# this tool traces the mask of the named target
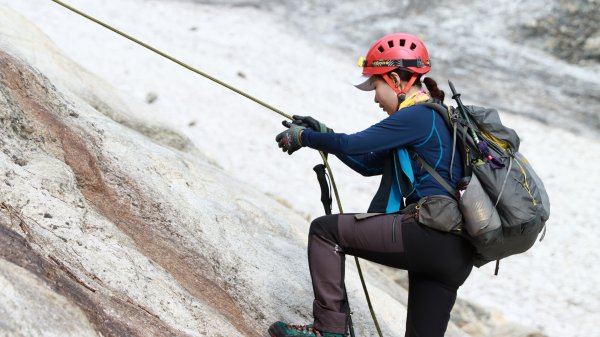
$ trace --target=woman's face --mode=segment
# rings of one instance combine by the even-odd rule
[[[379,76],[372,76],[371,79],[372,83],[375,88],[375,95],[374,100],[389,116],[398,110],[398,98],[394,90],[388,85],[386,81]]]

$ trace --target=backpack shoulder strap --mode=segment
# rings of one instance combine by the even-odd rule
[[[413,159],[421,164],[434,179],[452,195],[456,197],[456,190],[449,185],[444,178],[443,178],[413,149],[408,147],[408,151]]]
[[[426,102],[418,103],[434,110],[440,115],[442,116],[445,122],[449,129],[452,129],[452,125],[453,125],[455,121],[451,115],[454,114],[454,111],[448,107],[440,103],[437,103],[433,101],[424,101]]]
[[[463,161],[462,164],[464,175],[469,176],[471,175],[471,168],[469,164],[469,157],[467,151],[467,146],[465,143],[467,129],[459,126],[461,117],[459,115],[456,109],[452,108],[451,106],[447,106],[436,100],[429,100],[424,102],[418,103],[435,111],[442,117],[446,125],[450,131],[453,137],[452,156],[450,167],[453,167],[455,152],[458,149],[462,156]],[[463,135],[457,134],[459,128],[462,129]],[[452,180],[452,170],[450,170],[451,178]],[[459,136],[459,140],[457,143],[457,136]]]

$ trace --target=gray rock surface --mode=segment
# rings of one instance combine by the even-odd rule
[[[67,299],[51,289],[46,283],[32,272],[0,258],[0,294],[2,301],[0,308],[0,335],[5,336],[15,335],[26,336],[39,336],[58,337],[67,335],[87,337],[100,336],[93,328],[79,307],[75,306]],[[3,232],[2,236],[11,234]],[[7,247],[3,245],[3,250]],[[48,268],[47,272],[52,271]]]
[[[155,145],[142,135],[116,123],[73,95],[65,97],[47,78],[14,56],[2,51],[0,55],[0,108],[3,126],[1,135],[3,151],[2,168],[5,178],[0,190],[2,197],[2,258],[25,269],[34,274],[84,312],[95,329],[103,335],[198,335],[186,330],[199,328],[230,334],[252,335],[256,327],[217,281],[218,268],[207,268],[210,259],[217,253],[195,243],[195,227],[202,219],[170,216],[166,202],[156,189],[170,190],[164,184],[175,183],[159,180],[160,175],[174,175],[176,183],[185,184],[173,167],[186,166],[185,161],[172,150]],[[158,185],[137,183],[149,179],[159,179]],[[173,222],[182,222],[181,226],[168,226]],[[189,235],[190,241],[177,239]],[[159,161],[161,154],[167,157]]]
[[[596,0],[581,0],[573,1],[559,0],[550,5],[552,11],[528,23],[524,23],[522,27],[525,38],[538,43],[546,50],[565,60],[576,63],[600,62],[600,19],[600,2]]]

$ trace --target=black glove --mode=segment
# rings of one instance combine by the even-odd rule
[[[306,127],[318,132],[330,133],[334,131],[333,130],[329,128],[323,123],[322,123],[315,119],[309,116],[301,116],[295,115],[294,114],[292,123],[296,125],[298,125]]]
[[[278,146],[285,152],[291,155],[294,152],[299,149],[303,147],[300,137],[301,132],[305,127],[285,121],[283,123],[284,126],[288,127],[288,129],[280,133],[276,137],[276,141],[278,142]]]

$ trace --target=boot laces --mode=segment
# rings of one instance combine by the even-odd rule
[[[319,331],[314,328],[312,324],[304,325],[300,325],[290,324],[288,325],[290,328],[302,333],[311,333],[311,332],[315,334],[315,336],[320,337],[322,336]]]

